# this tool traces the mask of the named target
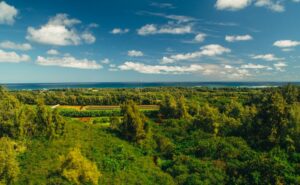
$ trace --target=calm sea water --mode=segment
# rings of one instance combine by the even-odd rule
[[[239,87],[256,88],[271,87],[280,86],[288,84],[288,82],[170,82],[162,83],[164,82],[143,83],[133,82],[127,83],[115,82],[113,83],[109,82],[105,83],[104,81],[100,83],[20,83],[4,84],[0,84],[6,87],[11,90],[32,90],[53,89],[76,88],[135,88],[158,87],[209,87],[213,88],[230,87]],[[300,85],[300,82],[293,82],[291,84]]]

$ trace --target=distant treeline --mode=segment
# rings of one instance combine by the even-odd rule
[[[229,98],[238,98],[242,100],[248,99],[250,95],[251,96],[268,91],[273,88],[267,89],[259,89],[237,88],[221,88],[217,89],[209,88],[187,88],[166,87],[162,88],[155,88],[133,89],[70,89],[47,91],[40,90],[38,91],[18,91],[12,92],[20,101],[26,104],[35,104],[38,97],[43,99],[47,105],[54,105],[58,104],[65,105],[119,105],[125,102],[129,99],[140,105],[159,105],[163,98],[168,94],[178,98],[181,96],[183,96],[192,101],[197,100],[210,101],[214,101],[219,98],[224,98],[225,96]]]

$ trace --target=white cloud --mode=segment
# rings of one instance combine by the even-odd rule
[[[114,34],[124,34],[129,32],[130,30],[126,28],[127,29],[115,28],[109,33]]]
[[[27,30],[27,35],[26,37],[28,40],[43,44],[56,45],[61,46],[74,45],[78,45],[82,43],[83,42],[90,44],[95,42],[96,38],[90,33],[87,30],[82,33],[79,32],[74,26],[82,22],[76,19],[70,19],[67,14],[58,14],[54,17],[50,18],[50,19],[47,24],[41,26],[40,28],[36,28],[30,27]]]
[[[4,1],[1,1],[0,4],[0,24],[5,24],[12,25],[15,21],[15,19],[18,13],[18,11],[15,7],[8,4]]]
[[[144,26],[137,30],[138,34],[143,36],[147,35],[164,34],[172,34],[176,35],[183,34],[191,33],[192,31],[192,26],[190,25],[185,25],[169,24],[161,26],[160,27],[154,24],[148,24]]]
[[[217,0],[216,5],[215,3],[215,7],[219,10],[229,10],[234,11],[239,10],[245,8],[251,4],[252,0]]]
[[[38,56],[36,60],[36,63],[40,65],[47,66],[55,66],[71,68],[84,69],[100,69],[103,67],[95,61],[96,60],[81,59],[76,59],[76,58],[72,56],[56,57],[46,57]]]
[[[103,64],[109,64],[110,62],[111,61],[107,58],[104,59],[100,62]]]
[[[237,68],[237,67],[211,64],[203,64],[201,65],[197,64],[193,64],[185,66],[178,66],[156,65],[148,65],[141,63],[128,61],[123,64],[117,67],[121,70],[126,71],[130,71],[128,70],[134,71],[145,74],[171,74],[175,75],[180,74],[190,74],[192,73],[207,76],[217,77],[221,77],[231,79],[238,79],[243,78],[250,75],[248,70],[244,69]]]
[[[15,52],[8,52],[1,50],[0,51],[0,62],[15,63],[23,62],[27,62],[30,61],[30,56],[23,54],[24,55],[20,55]]]
[[[198,33],[195,37],[195,39],[194,37],[195,42],[203,42],[205,39],[207,35],[203,33]]]
[[[269,9],[275,12],[283,12],[285,11],[285,7],[281,4],[285,1],[279,0],[217,0],[215,7],[219,10],[226,10],[235,11],[243,9],[251,5],[252,2],[256,2],[253,4],[257,7],[264,7]],[[299,0],[293,0],[291,1],[298,2],[298,1],[300,2]]]
[[[88,44],[91,44],[96,42],[96,37],[90,33],[88,32],[84,32],[81,36],[84,41]]]
[[[180,54],[172,55],[168,57],[163,57],[161,61],[162,64],[171,63],[173,63],[177,61],[188,60],[196,59],[199,58],[207,56],[207,57],[211,57],[224,54],[225,53],[230,53],[231,51],[231,50],[220,45],[214,44],[210,44],[212,45],[207,45],[200,48],[200,51],[192,52],[193,53]]]
[[[257,0],[255,4],[255,6],[260,7],[265,7],[273,11],[277,12],[281,12],[285,11],[285,7],[281,4],[281,1],[278,1],[274,2],[271,0]]]
[[[288,67],[287,66],[287,64],[283,62],[279,62],[275,64],[274,65],[275,69],[279,71],[284,71],[284,68]]]
[[[47,51],[47,54],[50,55],[59,55],[60,54],[59,51],[58,51],[54,49],[51,49]]]
[[[299,41],[285,40],[281,40],[274,42],[274,43],[273,45],[277,47],[284,48],[288,48],[295,47],[300,45],[300,42]]]
[[[160,63],[163,64],[170,64],[175,62],[175,60],[171,58],[163,56],[165,57],[162,58]]]
[[[258,64],[254,64],[250,63],[249,64],[245,64],[240,67],[243,69],[272,69],[268,66]]]
[[[139,57],[144,56],[143,52],[141,51],[134,50],[130,50],[129,52],[128,50],[128,56],[133,57]]]
[[[15,50],[20,50],[24,51],[31,50],[32,48],[32,46],[30,44],[26,43],[21,43],[23,44],[16,43],[9,41],[5,41],[0,43],[0,48]]]
[[[268,61],[277,61],[284,60],[284,58],[279,58],[277,57],[273,54],[265,54],[261,55],[254,55],[253,54],[252,59],[258,59]]]
[[[227,42],[233,42],[244,41],[248,41],[253,39],[251,35],[232,35],[230,36],[226,36],[225,39]]]
[[[128,61],[118,67],[120,68],[118,69],[125,70],[133,70],[141,73],[150,74],[178,74],[194,72],[201,70],[203,70],[203,67],[201,66],[196,64],[188,66],[174,66],[156,65],[146,65],[142,63],[137,63]]]

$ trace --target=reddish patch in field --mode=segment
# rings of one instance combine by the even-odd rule
[[[86,123],[91,121],[91,118],[89,117],[83,117],[78,119],[82,122],[85,122]]]

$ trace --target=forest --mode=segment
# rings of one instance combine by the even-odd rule
[[[0,185],[42,185],[77,185],[81,184],[92,185],[103,184],[126,185],[245,185],[300,185],[300,87],[289,84],[281,87],[251,88],[160,87],[152,88],[105,89],[74,89],[15,91],[0,87]]]

